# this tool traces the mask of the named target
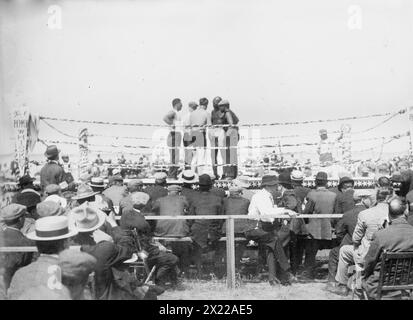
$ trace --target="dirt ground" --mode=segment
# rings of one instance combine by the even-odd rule
[[[257,283],[242,283],[238,284],[237,288],[232,291],[226,288],[225,281],[212,280],[214,281],[187,281],[183,283],[187,288],[187,290],[181,291],[166,291],[157,299],[162,300],[250,300],[349,300],[352,296],[344,297],[330,293],[324,290],[327,282],[295,283],[287,287],[281,285],[272,287],[267,282]]]

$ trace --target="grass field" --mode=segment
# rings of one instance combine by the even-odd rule
[[[288,287],[280,286],[270,286],[268,282],[256,283],[241,283],[232,291],[226,288],[225,281],[212,280],[214,281],[187,281],[183,283],[187,288],[187,290],[181,291],[167,291],[157,298],[160,300],[340,300],[351,299],[351,296],[343,297],[328,292],[324,290],[326,282],[299,283],[295,283]]]

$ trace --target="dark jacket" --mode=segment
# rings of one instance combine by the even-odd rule
[[[222,222],[219,220],[195,220],[189,222],[191,226],[190,230],[192,239],[202,248],[205,248],[209,242],[218,240],[220,238],[220,234]],[[207,191],[208,192],[199,192],[197,199],[191,205],[190,211],[190,215],[222,215],[223,211],[223,203],[222,198],[212,193]]]
[[[392,221],[390,225],[386,228],[378,231],[373,235],[373,239],[365,259],[363,281],[363,285],[369,297],[376,298],[378,284],[381,265],[381,256],[384,250],[388,252],[400,252],[413,251],[413,226],[409,225],[404,217],[402,217]]]
[[[0,268],[4,268],[4,272],[3,277],[4,283],[6,291],[10,285],[12,277],[18,269],[27,265],[32,262],[33,254],[32,252],[12,252],[8,253],[0,253]],[[22,232],[16,229],[6,227],[5,229],[0,231],[0,246],[3,247],[14,246],[18,247],[25,246],[34,246],[34,242],[25,237]]]
[[[190,205],[196,198],[199,193],[199,191],[194,190],[194,189],[186,187],[182,187],[181,195],[185,196],[185,197]]]
[[[341,245],[352,245],[352,236],[357,223],[358,216],[360,212],[366,209],[365,205],[359,204],[352,209],[344,213],[342,217],[339,221],[336,226],[336,234],[338,239],[341,239]]]
[[[64,181],[65,181],[65,173],[63,168],[61,165],[54,161],[50,161],[44,165],[40,172],[41,187],[43,191],[45,187],[50,184],[56,184],[58,185]]]
[[[311,189],[301,186],[294,186],[294,190],[295,194],[302,204],[304,201],[308,194],[311,190]]]
[[[133,252],[129,246],[121,246],[105,240],[94,245],[82,245],[81,248],[82,251],[90,254],[96,258],[97,262],[95,269],[95,294],[97,300],[118,300],[123,298],[122,291],[116,286],[114,272],[112,268],[122,267],[122,263],[126,260],[131,258]]]
[[[241,196],[231,195],[227,198],[224,198],[223,203],[223,215],[247,215],[249,206],[251,202]],[[256,221],[247,219],[235,219],[234,224],[234,232],[235,234],[239,233],[243,233],[248,230],[254,229],[256,225]],[[222,233],[226,235],[226,222],[224,222],[222,228]]]
[[[167,195],[167,196],[159,198],[155,201],[152,208],[154,213],[161,216],[178,216],[188,214],[189,210],[189,205],[188,201],[184,196],[180,195]],[[189,232],[189,228],[187,220],[156,220],[155,236],[164,237],[183,237],[187,236]]]
[[[350,189],[350,190],[343,192],[338,192],[337,195],[334,211],[334,213],[340,214],[348,211],[354,208],[355,204],[353,197],[354,193],[354,189]]]
[[[40,194],[36,191],[32,189],[28,188],[29,189],[24,189],[15,195],[13,202],[19,204],[23,205],[27,207],[29,211],[36,208],[37,204],[41,202],[41,198]]]
[[[168,195],[168,192],[166,188],[162,186],[158,185],[153,185],[146,187],[144,190],[144,192],[148,194],[150,197],[151,202],[154,203],[157,199]]]
[[[212,187],[210,191],[213,194],[222,198],[225,198],[226,197],[226,193],[224,189],[215,187]]]

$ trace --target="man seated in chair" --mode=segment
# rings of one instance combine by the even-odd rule
[[[383,251],[390,252],[413,252],[413,226],[407,223],[406,216],[408,211],[406,203],[401,198],[395,197],[389,201],[389,224],[385,229],[377,231],[374,236],[367,254],[365,258],[365,265],[362,285],[369,299],[377,299],[377,290],[381,266],[381,256]],[[399,295],[398,292],[389,292],[382,297],[390,298]]]
[[[136,230],[137,234],[137,239],[135,239],[139,251],[145,250],[147,254],[147,263],[149,268],[151,269],[155,266],[156,267],[155,278],[155,284],[164,290],[170,287],[179,290],[184,289],[178,278],[178,271],[177,265],[179,260],[177,256],[167,251],[165,247],[153,240],[151,228],[140,210],[144,208],[149,200],[149,197],[144,197],[139,194],[134,194],[130,197],[133,203],[133,207],[128,207],[123,211],[120,222],[120,226],[123,230],[126,236],[131,236],[132,230]]]

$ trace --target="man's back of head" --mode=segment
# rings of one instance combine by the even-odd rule
[[[389,218],[392,220],[402,217],[406,212],[407,206],[406,202],[402,199],[398,197],[393,197],[389,202]]]

